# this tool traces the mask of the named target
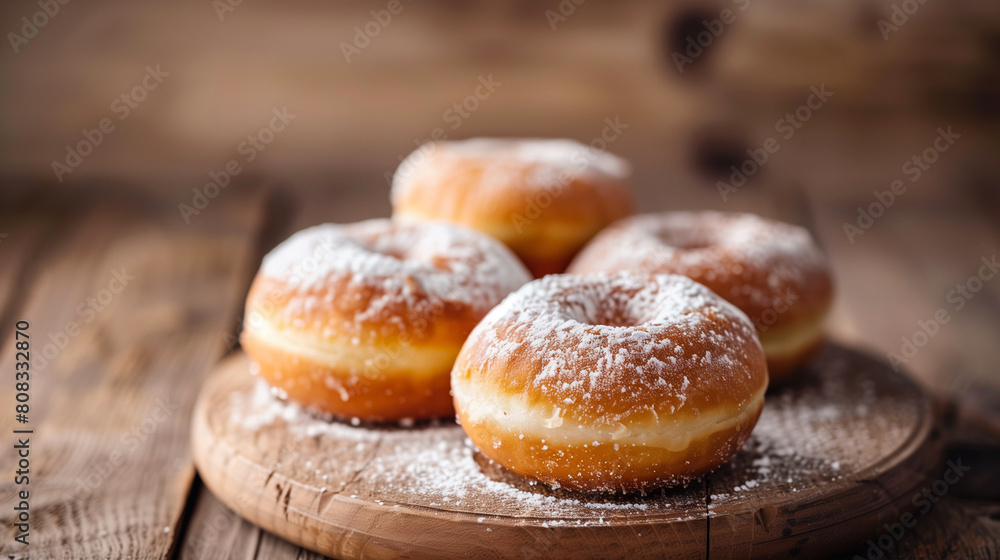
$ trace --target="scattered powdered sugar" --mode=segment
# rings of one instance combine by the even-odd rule
[[[303,411],[300,406],[292,402],[286,402],[279,393],[279,389],[272,387],[261,379],[257,379],[253,385],[252,391],[248,394],[236,392],[230,395],[230,421],[236,423],[247,429],[254,430],[273,425],[279,418],[289,425],[295,425],[302,417]]]
[[[548,526],[591,525],[631,521],[653,515],[659,519],[698,518],[711,515],[760,507],[800,494],[802,500],[822,500],[827,487],[843,479],[856,480],[907,441],[924,404],[914,386],[905,380],[875,383],[870,380],[883,367],[849,350],[828,347],[815,365],[802,372],[800,382],[768,395],[767,404],[750,439],[736,455],[716,471],[686,487],[654,491],[644,495],[607,496],[575,493],[532,484],[488,462],[473,448],[461,428],[452,423],[418,424],[408,429],[367,426],[329,421],[279,399],[262,381],[247,379],[215,413],[228,426],[220,432],[230,445],[281,474],[336,495],[339,500],[355,500],[392,508],[415,508],[425,514],[444,510],[468,514],[472,520],[486,524],[498,515],[518,517]],[[828,405],[839,409],[839,414],[816,413]]]
[[[698,212],[671,212],[641,215],[622,220],[602,232],[583,250],[570,267],[570,272],[579,273],[602,271],[635,270],[681,274],[692,277],[714,289],[717,293],[741,307],[770,308],[777,301],[829,298],[830,270],[828,260],[804,228],[747,214],[702,211]]]
[[[802,372],[804,382],[771,395],[751,438],[730,461],[708,476],[685,487],[654,491],[649,494],[617,496],[580,494],[532,484],[495,466],[477,453],[460,427],[451,423],[419,424],[410,429],[358,426],[327,420],[277,398],[261,380],[247,381],[218,412],[229,426],[224,433],[234,447],[259,460],[268,453],[261,441],[284,441],[273,470],[338,495],[338,499],[358,500],[384,506],[463,512],[485,524],[498,515],[521,517],[551,526],[604,524],[646,517],[686,519],[706,515],[725,511],[742,510],[748,502],[762,508],[769,501],[784,502],[793,494],[820,501],[827,486],[845,479],[857,480],[864,472],[907,441],[922,406],[909,382],[876,385],[869,380],[874,364],[854,352],[828,347],[817,366]],[[830,404],[842,412],[825,419],[815,412]]]
[[[680,508],[676,514],[698,509],[698,498],[687,494],[683,489],[657,491],[646,496],[591,496],[551,490],[539,484],[512,484],[489,477],[480,466],[476,451],[459,426],[449,422],[426,424],[407,429],[371,426],[356,427],[324,418],[293,403],[279,400],[263,381],[257,379],[252,386],[232,394],[229,402],[228,419],[231,426],[247,433],[243,441],[258,441],[252,434],[267,429],[283,429],[294,439],[314,447],[321,460],[297,458],[298,465],[286,459],[275,468],[294,471],[297,477],[313,479],[315,486],[339,487],[338,493],[351,498],[398,506],[394,501],[404,497],[406,505],[491,514],[498,508],[517,516],[532,516],[539,511],[551,511],[559,514],[551,523],[602,524],[604,519],[656,510],[667,516],[672,516],[672,508]],[[314,461],[339,474],[330,478],[322,469],[313,469]],[[350,479],[350,486],[338,483],[343,479]],[[343,469],[345,461],[353,468]]]
[[[827,348],[820,360],[800,374],[809,378],[809,383],[768,395],[765,407],[753,433],[740,452],[710,477],[710,509],[740,505],[750,490],[776,495],[805,492],[822,492],[824,483],[853,478],[860,472],[881,460],[894,449],[905,444],[920,414],[920,402],[913,386],[901,381],[879,391],[870,377],[873,368],[885,368],[857,355],[837,348]],[[724,486],[724,481],[738,481],[732,488]]]
[[[694,406],[710,408],[712,387],[728,386],[737,398],[748,399],[763,386],[763,355],[749,319],[740,311],[702,285],[684,277],[627,272],[612,274],[576,275],[552,275],[531,282],[503,300],[474,328],[458,361],[473,375],[503,375],[513,391],[529,391],[552,403],[572,404],[577,420],[611,426],[635,416],[673,412],[689,405],[688,400],[694,398]],[[529,378],[510,379],[509,371],[535,371],[530,367],[510,367],[518,359],[544,364],[539,374]],[[757,355],[747,357],[748,348]]]
[[[470,308],[474,315],[482,315],[509,293],[531,279],[520,262],[505,246],[483,234],[455,225],[440,223],[397,224],[387,219],[375,219],[348,225],[325,224],[299,231],[264,257],[260,272],[263,277],[279,281],[292,294],[283,310],[283,319],[292,326],[304,328],[309,317],[324,316],[313,312],[317,308],[358,307],[350,322],[357,326],[393,322],[403,326],[427,321],[444,307]]]

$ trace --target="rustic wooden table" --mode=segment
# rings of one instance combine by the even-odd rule
[[[263,253],[296,228],[325,219],[343,221],[387,213],[384,189],[342,191],[295,203],[296,193],[245,184],[225,192],[188,225],[179,218],[176,208],[153,197],[115,193],[85,199],[66,192],[53,203],[36,196],[5,201],[0,212],[0,364],[14,364],[14,322],[29,320],[35,358],[28,425],[14,424],[12,376],[6,376],[0,427],[7,451],[0,455],[0,518],[4,522],[0,552],[6,558],[68,558],[310,558],[316,556],[252,526],[224,506],[203,487],[191,463],[189,426],[192,407],[207,372],[234,347],[245,292]],[[732,205],[809,225],[831,253],[838,275],[839,295],[831,334],[843,343],[870,349],[877,357],[898,349],[939,307],[947,309],[950,317],[910,360],[907,369],[951,407],[942,429],[952,435],[951,455],[973,469],[903,536],[885,558],[1000,558],[1000,495],[996,486],[1000,383],[996,377],[1000,328],[1000,281],[988,281],[957,311],[948,293],[956,283],[965,283],[1000,249],[996,199],[962,192],[932,205],[917,202],[894,209],[869,233],[852,245],[843,233],[842,221],[853,209],[793,191],[758,192]],[[14,542],[12,507],[15,499],[12,429],[31,428],[31,522],[29,550]],[[715,193],[688,196],[680,206],[710,206]],[[856,552],[866,558],[867,546]]]

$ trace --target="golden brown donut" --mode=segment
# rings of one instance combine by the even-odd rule
[[[298,232],[267,255],[251,287],[246,306],[242,344],[266,381],[302,405],[339,418],[354,418],[371,423],[453,416],[448,377],[455,358],[469,332],[482,317],[507,294],[531,279],[526,269],[505,246],[477,232],[448,224],[399,225],[383,218],[349,225],[324,224]]]
[[[704,284],[747,314],[756,327],[767,358],[772,383],[785,379],[811,357],[823,342],[825,321],[832,303],[833,291],[832,274],[828,260],[804,228],[764,219],[754,215],[705,211],[701,212],[674,212],[636,216],[617,222],[599,235],[579,254],[569,268],[572,273],[631,270],[684,275]]]
[[[452,372],[452,387],[458,418],[469,437],[483,454],[515,473],[553,485],[582,491],[629,492],[685,483],[725,462],[747,439],[762,409],[768,379],[764,355],[749,319],[740,310],[687,277],[626,272],[617,274],[553,275],[531,282],[507,298],[476,327],[463,347]]]
[[[517,254],[536,277],[563,271],[575,253],[602,228],[632,212],[632,195],[627,183],[631,167],[621,158],[569,140],[505,139],[479,139],[425,144],[405,159],[394,174],[392,190],[393,217],[404,222],[440,220],[460,224],[483,232],[503,242]]]

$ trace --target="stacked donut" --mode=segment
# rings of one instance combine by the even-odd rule
[[[479,452],[515,473],[552,485],[581,491],[630,492],[684,483],[723,464],[745,441],[761,413],[769,378],[790,376],[821,344],[823,322],[833,296],[828,262],[803,229],[747,215],[680,212],[632,217],[627,163],[611,154],[566,140],[475,140],[426,145],[402,162],[393,180],[393,218],[311,228],[297,233],[267,255],[248,295],[242,343],[260,376],[285,397],[340,420],[401,423],[456,416]]]
[[[656,274],[678,274],[694,279],[735,305],[747,315],[756,328],[766,355],[771,381],[783,380],[801,366],[822,344],[825,319],[832,301],[832,280],[828,261],[805,229],[752,215],[711,212],[673,212],[638,216],[623,220],[606,229],[579,254],[570,267],[572,273],[610,272],[625,270],[641,270]]]
[[[445,221],[470,227],[500,240],[514,251],[536,277],[563,272],[573,255],[605,226],[632,213],[632,195],[626,181],[630,172],[630,165],[619,157],[566,140],[471,139],[465,141],[430,144],[417,150],[401,163],[393,179],[392,194],[393,218],[404,222],[425,221]]]

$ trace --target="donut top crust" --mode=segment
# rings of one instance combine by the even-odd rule
[[[419,169],[424,172],[428,166],[421,163],[436,160],[441,162],[476,161],[487,169],[478,185],[484,189],[508,188],[508,177],[504,177],[504,168],[510,165],[533,166],[538,180],[525,186],[541,189],[558,180],[559,173],[565,171],[574,175],[621,180],[627,179],[631,174],[631,166],[626,160],[605,151],[598,151],[573,140],[563,139],[476,138],[458,141],[434,142],[425,144],[409,155],[398,167],[393,179],[393,191],[406,191],[417,182],[412,180],[417,174],[410,172]]]
[[[575,273],[602,271],[642,270],[647,272],[681,274],[693,278],[744,310],[755,323],[776,308],[783,310],[776,317],[781,323],[789,323],[826,310],[832,299],[831,269],[827,258],[804,228],[747,214],[702,211],[698,212],[674,212],[640,215],[620,220],[601,233],[581,252],[570,266],[568,271]],[[789,300],[795,304],[786,309]]]
[[[605,224],[630,213],[632,196],[627,184],[632,168],[626,160],[605,151],[599,151],[569,139],[513,139],[476,138],[460,141],[449,141],[424,144],[401,162],[394,175],[391,194],[394,210],[404,214],[408,212],[464,223],[494,219],[509,220],[509,213],[525,213],[531,201],[541,204],[551,219],[580,220],[582,216],[606,216]]]
[[[505,296],[531,279],[527,270],[506,247],[485,235],[462,227],[441,223],[397,224],[387,219],[375,219],[347,225],[323,224],[298,232],[272,250],[264,259],[248,304],[248,318],[255,309],[268,315],[268,307],[275,308],[269,320],[278,327],[296,330],[313,330],[323,337],[406,334],[421,337],[434,330],[434,323],[453,318],[473,324]]]
[[[551,275],[525,285],[488,314],[470,336],[454,368],[462,376],[510,395],[519,395],[531,405],[550,404],[556,416],[571,416],[575,422],[604,429],[621,424],[650,424],[740,407],[761,394],[768,381],[763,353],[752,325],[744,314],[700,284],[681,276],[622,273],[583,275]]]

